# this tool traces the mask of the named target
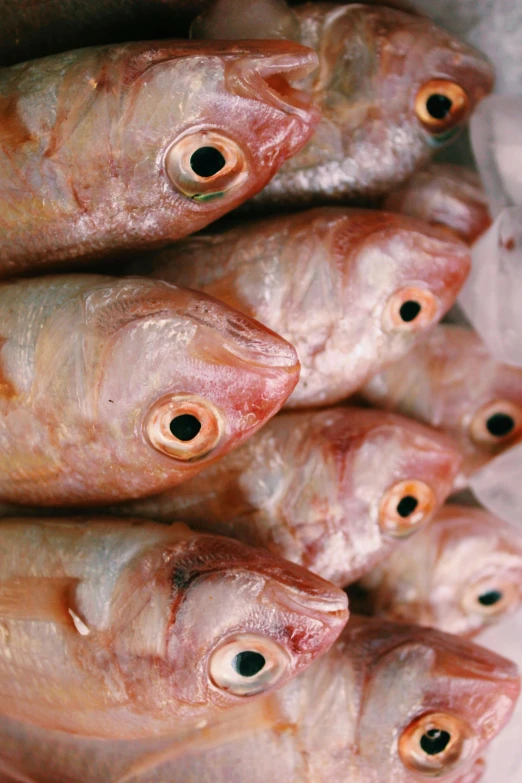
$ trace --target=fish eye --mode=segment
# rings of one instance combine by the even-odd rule
[[[166,154],[165,163],[167,175],[174,186],[184,195],[198,202],[203,202],[226,195],[229,191],[237,189],[245,180],[248,173],[246,159],[239,146],[227,136],[216,131],[206,131],[198,130],[186,134],[172,144]]]
[[[422,330],[434,323],[439,313],[439,300],[426,288],[411,286],[400,290],[391,295],[385,306],[383,316],[383,326],[386,331],[398,330],[412,332]]]
[[[499,575],[486,577],[466,587],[461,602],[464,613],[471,615],[480,615],[486,620],[495,618],[517,608],[520,602],[520,591],[518,586],[513,582]]]
[[[470,426],[470,436],[478,445],[493,446],[507,442],[520,432],[522,425],[522,409],[508,400],[498,400],[484,405],[473,417]]]
[[[419,480],[405,480],[392,485],[385,493],[380,503],[378,518],[382,532],[395,537],[405,537],[414,533],[427,521],[434,510],[436,503],[435,495],[432,489],[425,483]]]
[[[275,686],[287,670],[289,665],[289,658],[281,646],[272,640],[265,637],[253,634],[239,634],[228,640],[212,654],[209,664],[209,671],[212,682],[219,688],[237,696],[248,696],[257,694]]]
[[[181,394],[164,397],[150,409],[145,421],[145,429],[148,440],[155,449],[171,457],[187,461],[205,456],[216,447],[220,440],[224,429],[222,416],[214,404],[196,395]]]
[[[430,777],[446,773],[452,769],[462,760],[466,746],[466,741],[470,735],[469,729],[462,720],[451,714],[440,712],[435,712],[422,715],[415,719],[402,733],[399,739],[399,755],[404,765],[409,769]]]
[[[417,94],[415,101],[415,113],[426,130],[433,134],[443,133],[454,127],[467,115],[469,107],[469,99],[465,90],[458,84],[449,80],[433,79],[422,86]]]

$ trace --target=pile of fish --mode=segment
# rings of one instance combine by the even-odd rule
[[[521,687],[517,665],[470,639],[512,617],[522,603],[522,531],[516,524],[522,501],[522,323],[517,297],[522,288],[522,100],[493,94],[494,68],[486,56],[430,18],[427,3],[364,4],[316,1],[288,6],[284,0],[121,0],[0,0],[0,783],[419,783],[435,776],[447,783],[485,783],[491,744],[513,715]],[[470,121],[476,169],[433,158],[461,135]]]

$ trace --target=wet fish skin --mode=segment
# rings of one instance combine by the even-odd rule
[[[462,472],[456,483],[456,488],[460,489],[467,485],[467,477],[501,453],[522,439],[522,369],[496,362],[477,335],[469,329],[446,324],[438,326],[406,356],[374,376],[360,392],[362,398],[380,408],[410,416],[451,435],[458,443],[464,458]],[[504,422],[513,426],[503,435],[497,436],[488,431],[487,427],[491,417],[497,415],[505,417]]]
[[[482,509],[451,504],[440,511],[431,523],[391,555],[362,581],[361,587],[367,589],[365,604],[368,611],[391,620],[410,622],[469,637],[506,618],[519,608],[522,591],[522,538],[517,529]]]
[[[199,529],[231,536],[247,543],[263,547],[305,567],[336,584],[348,585],[390,555],[406,534],[412,534],[428,521],[450,492],[462,462],[457,448],[449,439],[408,419],[372,410],[342,407],[319,411],[289,412],[276,416],[241,447],[181,486],[165,493],[111,509],[111,513],[135,515],[163,521],[182,520]],[[394,501],[396,507],[404,496],[416,497],[419,507],[402,518],[382,509],[394,486],[403,483],[404,487]],[[431,496],[424,500],[426,485]]]
[[[443,230],[406,217],[375,211],[328,207],[251,222],[219,233],[188,238],[131,266],[131,270],[203,291],[256,318],[295,345],[301,364],[301,379],[286,407],[303,407],[334,404],[351,395],[385,364],[406,353],[422,333],[433,326],[451,306],[470,269],[469,248]],[[401,298],[418,301],[423,309],[418,317],[405,324],[395,311]]]
[[[147,495],[188,478],[254,432],[278,409],[297,383],[299,367],[293,347],[250,319],[203,295],[160,282],[137,278],[118,279],[104,276],[68,274],[0,284],[0,496],[4,502],[43,505],[91,504]],[[171,430],[178,416],[188,416],[202,427],[184,443]]]
[[[385,209],[412,216],[426,221],[432,224],[445,226],[451,229],[462,239],[471,244],[492,225],[486,196],[478,175],[473,171],[463,166],[452,164],[431,163],[417,172],[402,186],[388,194],[383,203]]]
[[[318,62],[315,53],[292,42],[221,42],[161,41],[78,50],[0,70],[0,269],[3,277],[61,262],[80,261],[142,247],[156,247],[200,229],[260,190],[285,160],[308,140],[319,117],[306,95],[290,88],[287,80],[308,73]],[[194,164],[193,153],[210,146],[222,156],[219,162]]]
[[[73,519],[10,519],[0,522],[2,569],[0,584],[0,664],[1,714],[48,729],[87,736],[127,739],[169,734],[200,723],[283,683],[304,669],[336,639],[347,619],[346,594],[326,582],[267,553],[224,538],[194,534],[184,525],[165,526],[137,520]],[[252,648],[252,636],[265,658],[266,676],[259,684],[239,675],[231,660],[215,660],[218,652],[233,643],[241,650]]]
[[[427,18],[380,6],[354,3],[342,4],[319,2],[296,6],[293,11],[296,30],[291,37],[316,50],[320,59],[319,69],[299,84],[310,91],[322,112],[322,119],[312,139],[302,151],[284,165],[279,173],[255,200],[260,205],[300,205],[381,195],[402,183],[438,149],[456,135],[482,97],[491,91],[493,83],[493,66],[482,53],[448,34]],[[234,37],[239,24],[241,36],[245,36],[244,21],[231,13],[228,28],[218,12],[219,30],[211,18],[212,6],[193,25],[193,35],[201,37]],[[431,94],[450,94],[453,105],[447,118],[436,123],[416,101],[422,90],[433,81],[439,83],[426,93],[426,102]],[[280,12],[287,26],[288,10]],[[277,36],[277,22],[274,18],[272,25]],[[257,19],[252,32],[256,38]],[[262,32],[269,38],[268,27]],[[462,100],[462,109],[456,108]]]

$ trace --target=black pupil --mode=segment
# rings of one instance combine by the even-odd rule
[[[236,671],[243,677],[249,678],[254,676],[260,672],[264,667],[266,662],[264,657],[260,653],[253,651],[246,651],[237,654],[233,661],[233,665]]]
[[[446,118],[450,112],[452,107],[452,101],[447,96],[439,94],[432,94],[428,99],[426,103],[426,107],[429,114],[435,119],[442,120]]]
[[[497,413],[492,415],[487,419],[486,426],[491,435],[498,437],[503,437],[512,432],[515,426],[514,420],[510,415],[502,413]]]
[[[423,751],[429,755],[436,755],[442,753],[446,748],[451,738],[450,734],[444,730],[434,729],[430,729],[421,737],[420,744]]]
[[[481,594],[478,598],[479,603],[486,607],[495,605],[497,603],[502,600],[503,596],[501,592],[496,590],[492,590],[485,593]]]
[[[190,159],[190,164],[192,169],[198,176],[206,178],[211,177],[218,173],[226,165],[226,160],[219,150],[213,147],[207,146],[200,148],[193,153]]]
[[[170,423],[170,429],[172,434],[179,440],[184,442],[193,440],[197,436],[201,429],[201,423],[196,417],[190,414],[183,414],[174,418]]]
[[[414,320],[421,311],[421,305],[417,302],[413,300],[409,300],[404,302],[400,309],[400,313],[401,319],[405,322],[410,322]]]
[[[397,512],[401,517],[405,518],[414,512],[418,505],[418,500],[413,496],[407,495],[401,499],[397,506]]]

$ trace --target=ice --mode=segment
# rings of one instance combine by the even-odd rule
[[[506,521],[522,527],[522,443],[512,447],[492,460],[470,477],[469,484],[474,494],[481,503],[492,512]]]
[[[522,204],[522,99],[498,95],[491,95],[484,99],[479,105],[471,119],[470,128],[473,151],[476,161],[490,205],[491,214],[494,218],[506,207]]]
[[[459,304],[468,320],[481,336],[491,352],[499,362],[522,366],[522,207],[512,207],[503,210],[491,227],[472,246],[472,266],[470,275],[459,297]]]
[[[494,741],[491,745],[486,756],[486,773],[480,783],[522,783],[522,748],[521,737],[522,715],[522,699],[521,697],[511,721]],[[513,661],[522,669],[522,614],[520,611],[506,622],[496,625],[475,640],[480,644]]]

